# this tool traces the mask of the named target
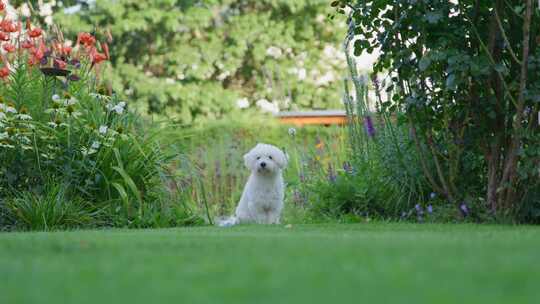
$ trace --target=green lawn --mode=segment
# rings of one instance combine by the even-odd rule
[[[540,297],[540,228],[529,227],[455,225],[370,224],[350,225],[312,225],[285,227],[244,226],[222,229],[210,227],[158,230],[120,230],[41,233],[0,233],[0,303],[216,303],[392,303],[536,303]]]

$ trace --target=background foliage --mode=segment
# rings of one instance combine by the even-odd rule
[[[341,35],[336,35],[340,23],[327,20],[327,13],[331,11],[327,1],[315,0],[286,1],[282,0],[249,1],[245,0],[179,1],[164,0],[152,1],[122,0],[114,1],[98,0],[89,5],[83,5],[76,14],[59,8],[53,19],[65,32],[74,33],[79,31],[100,32],[110,29],[113,39],[111,43],[113,69],[106,77],[111,80],[114,90],[137,102],[137,106],[148,113],[158,113],[183,123],[190,123],[199,118],[216,118],[247,105],[273,111],[278,107],[284,109],[337,107],[340,103],[339,82],[344,66],[344,60],[341,50]]]

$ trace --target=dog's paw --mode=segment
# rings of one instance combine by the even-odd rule
[[[235,216],[232,217],[221,219],[217,221],[216,222],[219,227],[223,227],[224,228],[233,226],[238,224],[238,220]]]

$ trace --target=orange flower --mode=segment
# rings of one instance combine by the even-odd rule
[[[79,43],[87,47],[93,47],[96,41],[95,37],[88,33],[84,32],[80,33],[79,32],[77,43],[78,45]]]
[[[108,59],[108,54],[107,56],[108,51],[108,47],[105,48],[105,49],[107,53],[99,53],[95,47],[91,47],[89,51],[89,56],[92,62],[92,65],[96,65]]]
[[[42,30],[39,28],[35,28],[28,31],[29,38],[30,37],[31,38],[36,38],[41,36],[42,34]]]
[[[15,45],[14,45],[10,43],[7,43],[3,45],[3,48],[6,52],[11,53],[15,51],[16,49]]]
[[[0,32],[0,41],[9,41],[10,39],[9,34],[2,32]]]
[[[26,49],[30,49],[34,46],[32,42],[29,40],[24,40],[26,41],[21,42],[21,48]]]
[[[4,80],[10,75],[10,71],[8,67],[7,66],[3,66],[5,67],[0,68],[0,78],[4,79]]]
[[[42,39],[39,44],[38,47],[32,46],[30,49],[31,56],[28,61],[29,64],[32,65],[39,63],[44,56],[45,56],[46,48],[44,43]]]
[[[54,66],[55,68],[64,69],[66,68],[67,64],[65,61],[58,59],[54,59]]]
[[[17,32],[18,30],[18,26],[14,23],[7,19],[5,19],[0,22],[0,27],[2,31],[8,33]]]
[[[104,53],[106,57],[106,59],[110,59],[109,48],[107,43],[101,43],[101,46]]]

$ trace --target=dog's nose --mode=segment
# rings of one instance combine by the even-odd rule
[[[267,167],[266,166],[266,163],[264,162],[263,162],[259,165],[263,168]]]

